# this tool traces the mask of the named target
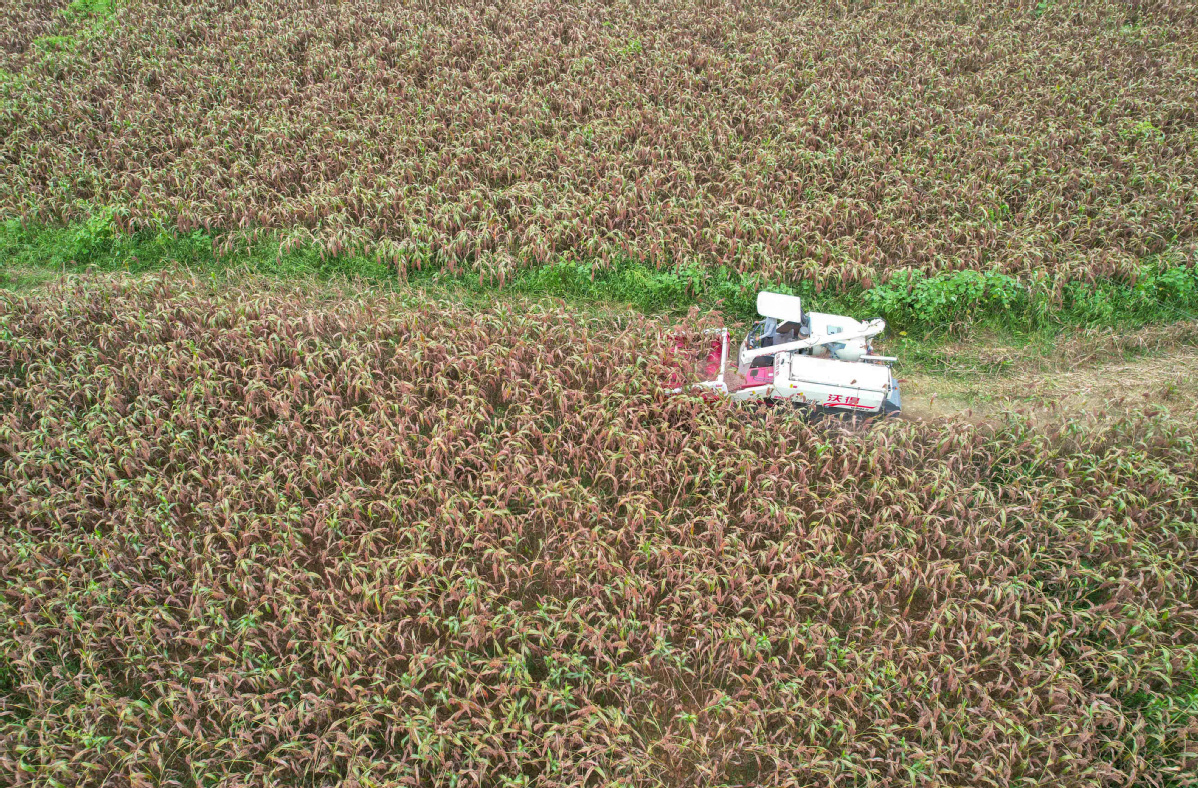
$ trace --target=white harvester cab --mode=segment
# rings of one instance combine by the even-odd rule
[[[901,408],[899,385],[892,375],[890,364],[897,359],[872,354],[871,340],[885,331],[885,322],[881,318],[863,322],[845,316],[803,311],[800,297],[762,291],[757,297],[757,310],[763,319],[753,325],[733,357],[727,328],[712,330],[713,342],[707,350],[705,372],[708,379],[696,384],[700,389],[738,401],[761,400],[786,400],[823,409],[870,414],[899,412]]]

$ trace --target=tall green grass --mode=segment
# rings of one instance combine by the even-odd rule
[[[817,293],[810,283],[788,284],[724,269],[657,270],[631,260],[602,268],[589,264],[559,263],[520,272],[502,287],[504,292],[608,304],[626,304],[645,313],[683,311],[693,306],[722,309],[727,316],[746,321],[756,316],[755,297],[760,290],[767,289],[802,296],[813,309],[865,317],[883,316],[893,330],[922,335],[941,333],[955,326],[978,326],[1027,334],[1069,326],[1138,326],[1198,317],[1198,273],[1192,252],[1145,260],[1135,281],[1102,280],[1091,283],[1017,278],[998,272],[963,271],[932,276],[906,270],[869,289],[854,287]],[[401,280],[392,266],[358,255],[325,256],[312,246],[284,249],[273,239],[244,245],[233,254],[217,255],[215,238],[199,231],[186,234],[146,230],[130,234],[117,233],[111,212],[99,212],[87,221],[64,227],[26,226],[13,219],[0,226],[0,283],[12,287],[56,273],[86,270],[144,272],[173,267],[223,274],[239,270],[280,277],[353,278],[381,285],[397,285]],[[425,288],[454,289],[469,297],[486,297],[500,289],[469,275],[429,269],[407,273],[406,283]]]

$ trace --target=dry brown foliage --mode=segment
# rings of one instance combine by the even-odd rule
[[[1159,414],[1040,430],[1016,419],[988,428],[889,422],[851,431],[778,409],[756,414],[659,391],[664,326],[644,318],[590,319],[545,307],[481,312],[374,297],[320,299],[277,291],[213,291],[193,283],[165,281],[71,283],[0,304],[0,782],[13,785],[779,785],[1181,785],[1195,773],[1198,559],[1196,428]]]

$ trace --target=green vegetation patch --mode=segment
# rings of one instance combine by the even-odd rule
[[[116,0],[72,0],[63,11],[64,16],[73,21],[109,17],[114,13],[117,5]]]
[[[756,294],[763,288],[802,296],[813,309],[865,317],[884,316],[892,331],[922,336],[943,334],[969,326],[1021,334],[1049,331],[1070,325],[1126,328],[1198,317],[1198,274],[1192,250],[1161,255],[1144,262],[1134,282],[1110,279],[1091,282],[1014,277],[1000,272],[961,271],[931,276],[915,271],[899,272],[889,282],[866,288],[856,284],[832,291],[807,282],[796,286],[723,268],[708,270],[692,267],[662,271],[626,259],[609,266],[559,262],[519,271],[504,282],[432,266],[419,269],[412,265],[401,278],[395,265],[355,254],[330,255],[310,243],[287,246],[274,237],[250,243],[228,244],[229,238],[196,231],[183,234],[151,229],[123,235],[115,230],[115,210],[95,212],[89,220],[64,227],[28,227],[13,219],[0,226],[0,283],[14,289],[41,281],[54,272],[93,270],[139,273],[177,266],[215,274],[241,270],[278,277],[359,278],[375,284],[453,290],[470,299],[482,299],[499,292],[562,298],[579,302],[626,304],[644,313],[681,312],[693,306],[721,309],[730,319],[754,320]],[[216,249],[232,245],[234,250],[220,255]]]

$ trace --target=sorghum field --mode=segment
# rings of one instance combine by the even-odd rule
[[[607,263],[615,260],[760,273],[771,281],[870,286],[907,267],[929,274],[962,269],[1048,274],[1072,281],[1134,276],[1145,259],[1178,249],[1192,265],[1198,203],[1198,7],[1193,0],[1023,0],[798,3],[791,0],[373,1],[229,0],[8,0],[0,14],[0,214],[45,223],[79,220],[98,209],[116,210],[122,227],[281,233],[287,243],[314,243],[329,252],[370,252],[404,269],[432,264],[504,280],[516,270],[557,260]]]
[[[0,780],[7,785],[917,785],[1190,785],[1198,766],[1198,426],[1154,412],[1035,428],[1015,416],[986,427],[895,421],[863,426],[810,422],[781,407],[757,416],[660,391],[670,331],[647,317],[590,318],[542,306],[474,311],[396,296],[309,294],[253,285],[229,289],[166,278],[78,280],[0,302]]]

